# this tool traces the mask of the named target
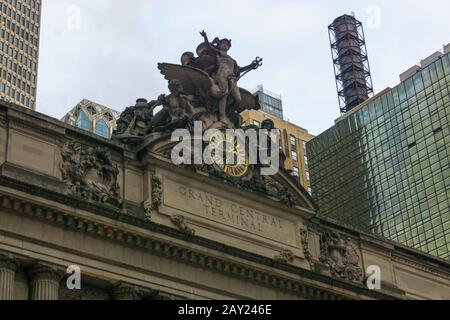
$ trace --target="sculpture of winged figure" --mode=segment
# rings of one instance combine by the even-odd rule
[[[258,57],[250,64],[244,67],[239,67],[237,63],[228,53],[231,46],[231,40],[215,38],[211,43],[205,31],[201,31],[201,35],[204,41],[198,45],[196,52],[197,56],[191,52],[184,52],[181,57],[181,64],[159,63],[158,68],[165,79],[169,81],[169,95],[161,95],[155,100],[148,103],[141,103],[135,107],[129,108],[123,113],[118,121],[119,127],[114,139],[123,140],[126,144],[132,138],[136,141],[141,141],[145,138],[141,134],[137,135],[133,132],[143,132],[138,125],[144,123],[146,127],[143,134],[147,135],[156,132],[166,132],[178,128],[187,128],[192,120],[202,120],[207,127],[213,127],[223,129],[240,127],[240,112],[246,109],[260,109],[258,99],[246,90],[238,87],[237,82],[247,73],[258,68],[262,65],[262,60]],[[148,112],[144,121],[139,121],[142,117],[138,112],[144,104]],[[153,110],[161,105],[163,109],[153,116]]]
[[[228,53],[231,46],[231,40],[215,38],[213,42],[209,42],[206,32],[202,30],[201,34],[204,40],[196,49],[197,57],[191,52],[185,52],[181,57],[181,65],[167,64],[159,64],[158,67],[168,81],[177,79],[181,82],[186,94],[198,96],[205,100],[206,108],[209,112],[217,114],[218,120],[227,127],[236,127],[236,122],[229,119],[237,112],[246,109],[259,109],[259,104],[257,99],[247,91],[238,87],[237,83],[239,79],[247,73],[258,68],[262,64],[262,60],[258,56],[250,65],[243,67],[239,67],[237,63]]]

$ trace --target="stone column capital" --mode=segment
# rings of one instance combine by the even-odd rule
[[[19,265],[18,261],[12,255],[0,253],[0,300],[12,300],[14,297],[14,283],[15,273],[18,269]]]
[[[65,273],[59,267],[46,264],[42,263],[37,263],[33,265],[32,265],[30,269],[28,270],[28,274],[32,281],[39,280],[49,280],[54,281],[59,283],[62,279]]]
[[[1,254],[0,252],[0,269],[8,269],[15,272],[18,269],[19,265],[19,261],[11,255],[5,254]]]

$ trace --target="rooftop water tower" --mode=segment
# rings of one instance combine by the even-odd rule
[[[366,48],[363,28],[361,22],[357,20],[353,15],[344,15],[335,19],[332,24],[328,27],[337,89],[340,109],[342,114],[346,113],[361,103],[368,99],[373,92],[373,88]]]

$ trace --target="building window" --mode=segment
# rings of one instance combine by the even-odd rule
[[[308,164],[308,157],[306,156],[304,156],[304,162],[307,166]]]
[[[305,175],[307,180],[309,181],[310,179],[310,175],[308,171],[305,173]]]
[[[291,157],[293,161],[298,161],[298,156],[296,151],[292,151],[291,153]]]
[[[107,123],[102,119],[97,121],[96,120],[95,131],[96,134],[105,138],[109,138],[109,127]]]
[[[302,141],[303,147],[306,151],[306,141]]]
[[[299,169],[297,167],[293,167],[293,174],[295,177],[299,177]]]
[[[80,112],[76,122],[76,127],[87,131],[91,131],[91,123],[88,117],[84,112]]]
[[[296,140],[295,136],[290,135],[290,141],[291,145],[296,146]]]

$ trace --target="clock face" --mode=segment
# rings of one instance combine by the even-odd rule
[[[247,174],[249,167],[248,157],[244,146],[243,146],[238,142],[236,137],[226,136],[224,133],[219,131],[211,137],[209,143],[214,166],[218,169],[233,177],[241,177]],[[227,163],[227,155],[233,159],[231,163]]]

